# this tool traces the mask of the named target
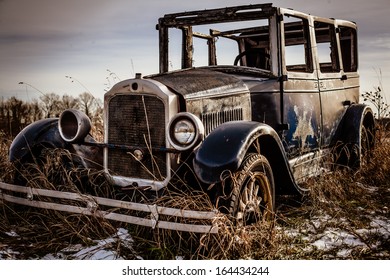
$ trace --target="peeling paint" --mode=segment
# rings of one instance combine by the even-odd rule
[[[297,106],[294,106],[294,110],[297,120],[297,124],[295,132],[293,134],[293,139],[298,141],[300,147],[304,148],[309,146],[310,140],[310,138],[315,138],[314,130],[312,126],[312,112],[304,111],[303,110],[303,114],[300,114]]]

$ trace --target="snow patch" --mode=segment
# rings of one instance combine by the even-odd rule
[[[353,235],[345,231],[334,229],[328,229],[326,230],[325,230],[322,237],[314,242],[312,245],[316,247],[317,249],[322,250],[328,250],[345,245],[351,247],[362,246],[366,246],[360,239]]]
[[[15,231],[11,231],[9,232],[5,232],[5,234],[11,237],[18,237],[19,236]]]
[[[6,245],[4,248],[0,246],[0,260],[7,260],[14,259],[18,258],[15,256],[20,255],[20,252],[15,251],[10,248],[6,248],[8,247]]]
[[[59,252],[55,254],[48,254],[42,258],[48,260],[53,259],[64,259],[87,260],[123,260],[124,258],[118,254],[117,250],[119,241],[122,248],[126,248],[135,253],[132,247],[133,240],[130,235],[126,229],[120,228],[115,235],[102,240],[94,240],[95,245],[87,247],[83,247],[82,245],[78,244],[69,246],[63,249]],[[136,256],[137,259],[143,259],[139,256]]]

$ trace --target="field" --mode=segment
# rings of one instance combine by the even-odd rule
[[[126,224],[110,222],[102,219],[17,206],[0,201],[0,259],[390,259],[390,253],[390,148],[386,132],[379,130],[377,136],[377,143],[372,155],[367,163],[358,171],[354,171],[346,169],[325,173],[306,182],[310,192],[306,197],[278,197],[275,219],[271,223],[242,227],[230,227],[227,218],[221,217],[221,229],[218,234],[205,235],[184,233],[138,227]],[[36,185],[55,184],[65,189],[80,188],[88,177],[89,186],[109,194],[109,186],[100,172],[89,170],[66,170],[60,163],[58,154],[49,154],[50,161],[41,168],[31,166],[29,172],[33,169],[37,172],[30,178]],[[8,149],[11,142],[4,134],[0,136],[0,181],[11,181],[15,168],[7,160]],[[198,204],[203,198],[198,201],[191,201],[192,197],[179,198],[187,204]],[[169,203],[176,202],[169,197]]]

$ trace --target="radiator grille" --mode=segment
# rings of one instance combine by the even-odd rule
[[[201,114],[201,121],[203,122],[205,130],[205,134],[207,135],[218,126],[222,124],[223,123],[230,121],[243,120],[243,113],[242,108],[234,108],[236,109],[225,110],[218,112],[213,112],[209,113]]]
[[[151,147],[165,147],[165,119],[164,115],[165,110],[163,101],[155,96],[143,95],[117,95],[110,100],[108,106],[108,143],[117,145],[140,146],[145,147],[150,146],[149,141],[151,142]],[[136,160],[130,155],[128,150],[113,149],[109,149],[107,162],[109,171],[117,175],[146,179],[157,180],[163,180],[166,175],[166,154],[162,152],[153,152],[152,155],[148,153],[141,162]]]

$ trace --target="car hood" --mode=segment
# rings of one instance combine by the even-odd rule
[[[247,86],[243,79],[239,76],[226,73],[214,69],[202,68],[195,68],[191,69],[188,69],[145,77],[151,79],[158,81],[177,93],[182,95],[185,99],[189,99],[206,96],[210,96],[222,93],[226,94],[238,92],[247,92],[249,91]]]

